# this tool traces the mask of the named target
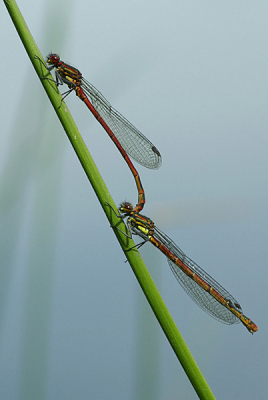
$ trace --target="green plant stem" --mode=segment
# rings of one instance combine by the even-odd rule
[[[114,229],[117,238],[142,289],[155,315],[176,355],[200,399],[215,399],[213,394],[182,337],[158,291],[138,251],[135,247],[130,251],[126,251],[126,249],[135,245],[132,239],[126,238],[118,229]],[[112,227],[117,226],[126,233],[126,229],[124,223],[116,217],[110,208],[105,205],[106,201],[115,209],[117,209],[102,178],[64,102],[60,108],[61,96],[54,83],[48,80],[40,79],[67,135],[90,182]],[[39,77],[50,75],[39,60],[34,57],[37,56],[42,59],[40,52],[14,0],[3,0],[33,65]]]

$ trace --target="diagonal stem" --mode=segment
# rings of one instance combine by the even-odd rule
[[[62,98],[55,84],[47,79],[41,79],[47,72],[41,62],[34,57],[37,56],[43,60],[38,48],[14,0],[3,0],[33,65],[64,129],[91,184],[111,225],[119,227],[120,229],[114,229],[115,234],[143,291],[156,317],[176,355],[200,399],[215,399],[213,394],[188,348],[159,293],[139,253],[135,247],[133,240],[125,236],[123,232],[127,232],[125,225],[122,220],[117,218],[112,211],[112,210],[104,204],[108,203],[117,211],[116,207],[108,190],[69,112],[64,102],[59,109]],[[132,246],[131,252],[125,250]]]

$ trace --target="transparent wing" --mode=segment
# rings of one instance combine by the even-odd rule
[[[187,275],[173,262],[168,257],[168,262],[173,273],[182,287],[197,305],[214,318],[226,324],[230,324],[239,323],[240,321],[235,315],[206,291]],[[162,243],[194,273],[200,277],[220,294],[224,299],[232,302],[239,310],[239,312],[242,312],[240,305],[234,297],[198,265],[188,257],[185,254],[171,239],[157,228],[155,226],[155,232],[154,237]]]
[[[85,92],[90,98],[92,104],[117,138],[120,143],[129,156],[130,156],[143,166],[152,169],[160,168],[162,160],[161,155],[157,148],[136,128],[124,117],[119,112],[113,108],[100,92],[91,84],[82,77],[82,87]]]

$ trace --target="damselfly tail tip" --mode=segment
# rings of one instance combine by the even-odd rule
[[[248,318],[244,316],[243,317],[242,319],[241,317],[241,321],[252,335],[254,335],[252,334],[258,331],[258,327],[253,321]]]
[[[250,332],[251,333],[253,334],[254,333],[258,331],[258,326],[252,322],[252,326]]]

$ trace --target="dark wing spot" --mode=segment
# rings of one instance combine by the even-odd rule
[[[154,146],[152,147],[152,151],[158,155],[160,158],[161,156],[161,155],[157,148]]]
[[[235,307],[238,309],[242,310],[242,309],[240,305],[241,304],[235,303],[234,303]]]

